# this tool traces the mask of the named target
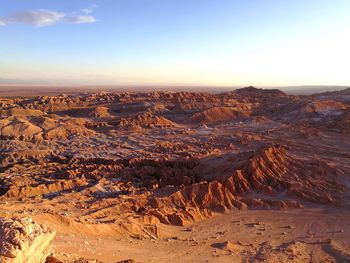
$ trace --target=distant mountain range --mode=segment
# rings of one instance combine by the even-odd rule
[[[48,95],[53,95],[63,93],[69,94],[79,92],[107,91],[112,92],[130,91],[135,92],[167,91],[185,91],[217,93],[228,92],[242,88],[245,86],[227,86],[183,85],[59,85],[44,83],[34,83],[30,84],[23,82],[9,82],[0,78],[0,96],[18,96],[19,94],[23,96]],[[324,85],[301,85],[299,86],[256,86],[257,88],[280,90],[288,94],[295,95],[307,95],[344,90],[350,87],[350,86]]]

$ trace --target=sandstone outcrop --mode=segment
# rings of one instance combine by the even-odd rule
[[[33,222],[31,218],[27,217],[25,218],[0,219],[0,262],[7,263],[26,263],[31,262],[44,263],[51,252],[50,249],[50,244],[55,235],[55,232],[42,225]]]

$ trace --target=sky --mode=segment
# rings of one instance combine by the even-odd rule
[[[0,0],[0,84],[110,85],[171,85],[238,86],[350,85],[350,0],[145,0],[62,0],[58,1],[46,0]]]

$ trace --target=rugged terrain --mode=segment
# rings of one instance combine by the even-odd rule
[[[0,216],[6,220],[28,216],[56,231],[51,262],[83,262],[88,259],[104,262],[116,262],[128,259],[142,262],[350,262],[350,89],[307,96],[288,95],[279,90],[267,90],[248,87],[220,94],[183,92],[119,93],[106,92],[34,97],[0,97]]]

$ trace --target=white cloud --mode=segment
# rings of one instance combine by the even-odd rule
[[[94,23],[98,20],[94,16],[90,15],[93,11],[96,6],[92,6],[92,7],[81,10],[82,14],[76,14],[68,15],[62,12],[58,12],[44,9],[32,10],[12,14],[6,17],[0,17],[0,26],[5,26],[9,24],[25,24],[40,27],[53,25],[59,23],[70,23],[77,24],[90,23]]]
[[[91,12],[93,11],[89,8],[84,8],[86,9],[82,9],[81,12],[87,14],[93,13]]]
[[[93,12],[96,7],[97,9],[97,5],[95,4],[91,5],[90,7],[82,9],[81,12],[85,14],[91,14]]]
[[[7,24],[11,24],[18,23],[31,25],[38,26],[47,26],[52,25],[58,22],[63,20],[66,15],[64,13],[41,9],[37,10],[32,10],[19,13],[16,13],[2,19],[5,23],[5,25]]]
[[[67,19],[71,23],[79,24],[88,23],[95,23],[97,21],[95,17],[90,15],[76,15],[78,16],[73,16]]]

